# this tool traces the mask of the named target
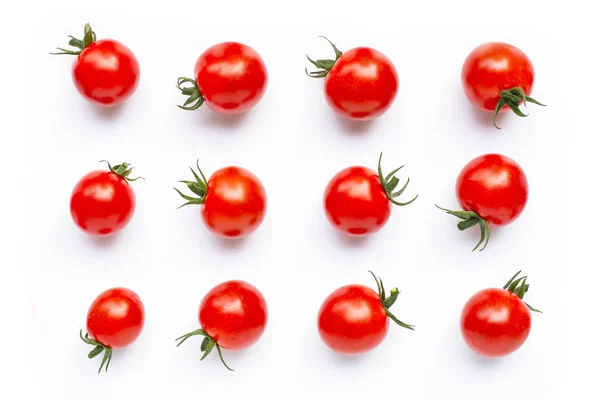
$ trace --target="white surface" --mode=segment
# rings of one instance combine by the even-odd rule
[[[9,128],[20,130],[27,153],[9,152],[11,171],[18,161],[32,161],[18,205],[27,213],[7,215],[15,243],[6,255],[16,270],[9,287],[30,302],[20,302],[7,290],[4,305],[19,303],[30,316],[29,344],[22,338],[7,350],[32,351],[31,363],[22,365],[27,389],[35,389],[47,399],[206,398],[260,398],[272,394],[295,400],[317,394],[319,398],[343,395],[346,399],[387,396],[415,399],[502,399],[512,390],[527,398],[554,399],[567,376],[562,370],[562,346],[566,339],[563,322],[568,319],[559,273],[570,265],[563,234],[568,219],[554,220],[555,211],[565,209],[559,187],[567,175],[562,161],[569,118],[559,107],[567,95],[567,84],[554,57],[564,46],[546,15],[549,9],[520,4],[523,15],[536,15],[525,25],[495,3],[477,3],[477,10],[459,16],[455,2],[365,11],[347,4],[341,12],[332,5],[267,6],[270,16],[243,2],[164,9],[139,9],[127,2],[124,13],[83,3],[67,12],[67,1],[36,5],[24,64],[26,92],[35,91],[40,106]],[[501,152],[518,160],[530,181],[530,200],[522,216],[512,225],[493,232],[491,243],[483,253],[470,253],[478,233],[458,233],[453,219],[433,207],[434,202],[454,208],[454,181],[460,169],[469,159],[487,152]],[[305,52],[320,58],[332,54],[320,35],[325,33],[342,50],[365,44],[380,50],[394,60],[401,81],[397,99],[387,114],[370,124],[349,124],[336,117],[323,99],[322,82],[304,76]],[[175,106],[183,99],[174,86],[177,76],[192,74],[196,57],[207,47],[223,40],[239,40],[252,46],[265,58],[271,81],[262,102],[243,118],[220,117],[207,109],[186,113]],[[187,176],[197,157],[206,173],[231,163],[247,167],[262,179],[270,200],[264,225],[246,241],[233,244],[213,238],[202,225],[197,208],[174,210],[181,202],[171,186]],[[356,163],[376,167],[377,155],[383,148],[385,169],[406,164],[401,177],[412,177],[407,193],[421,195],[411,207],[395,208],[386,228],[364,242],[340,238],[328,224],[320,206],[326,181],[340,169]],[[319,341],[315,319],[320,302],[334,289],[346,283],[372,283],[366,269],[375,269],[390,289],[395,284],[403,291],[393,310],[398,317],[417,326],[416,333],[392,326],[385,342],[375,352],[351,360],[335,355]],[[479,43],[498,39],[517,45],[531,57],[537,73],[533,96],[550,106],[530,108],[530,118],[501,117],[501,132],[467,103],[460,85],[460,68],[467,53]],[[239,354],[224,353],[235,373],[222,367],[215,355],[200,363],[199,340],[175,349],[174,338],[197,327],[196,311],[201,298],[214,284],[233,278],[246,279],[261,289],[269,304],[270,318],[266,333],[256,346]],[[491,361],[474,356],[461,339],[457,321],[463,304],[479,288],[500,285],[521,267],[530,277],[529,301],[545,313],[534,316],[532,334],[523,348],[507,359]],[[138,92],[117,112],[98,111],[79,96],[71,83],[69,57],[50,57],[47,52],[66,43],[68,34],[79,35],[88,20],[100,37],[113,37],[126,43],[139,57],[142,76]],[[90,240],[73,225],[68,210],[69,195],[75,182],[103,159],[130,161],[147,180],[134,183],[139,205],[133,220],[123,233],[109,241]],[[96,375],[99,360],[87,360],[88,347],[77,339],[90,303],[101,290],[118,285],[128,286],[141,296],[147,311],[147,325],[136,344],[115,353],[108,374]],[[19,214],[32,224],[17,225]]]

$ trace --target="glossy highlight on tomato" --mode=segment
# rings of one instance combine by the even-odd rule
[[[209,230],[216,235],[226,238],[243,238],[255,231],[262,223],[266,214],[267,198],[266,192],[260,180],[251,172],[244,168],[233,166],[223,168],[216,171],[207,181],[197,162],[198,173],[191,169],[196,181],[182,181],[197,197],[186,196],[179,189],[174,188],[187,202],[180,207],[193,204],[201,205],[201,216],[204,223]]]
[[[395,302],[399,294],[398,288],[393,288],[387,298],[381,279],[372,274],[377,283],[378,292],[366,286],[358,284],[346,285],[335,290],[325,299],[320,308],[317,320],[319,334],[324,343],[334,351],[341,354],[352,355],[362,354],[371,351],[380,345],[388,334],[389,318],[402,327],[407,329],[414,330],[414,326],[399,321],[389,310]]]
[[[132,178],[128,177],[132,171],[131,165],[125,162],[118,165],[112,166],[108,163],[109,171],[101,170],[93,171],[87,174],[78,181],[71,194],[70,209],[72,219],[81,230],[93,236],[107,236],[115,234],[123,229],[130,221],[134,215],[136,204],[136,197],[130,183],[142,177]]]
[[[395,66],[389,58],[379,51],[369,47],[357,47],[342,53],[335,45],[325,38],[332,46],[336,56],[335,60],[313,60],[307,56],[308,60],[319,70],[307,74],[312,77],[319,78],[325,78],[324,93],[329,106],[340,116],[353,120],[372,120],[384,114],[392,105],[396,97],[399,85],[399,79]]]
[[[481,45],[474,49],[465,59],[462,69],[462,83],[464,92],[469,101],[477,108],[488,111],[493,112],[493,123],[498,128],[496,121],[496,114],[511,110],[517,115],[522,117],[527,116],[519,110],[519,105],[528,102],[544,106],[536,100],[530,97],[533,89],[535,77],[533,64],[527,55],[520,49],[510,44],[499,42],[489,42]]]
[[[87,331],[85,338],[80,331],[80,338],[87,344],[94,346],[88,357],[93,358],[104,352],[104,356],[98,372],[104,367],[107,372],[111,359],[113,350],[126,347],[135,341],[141,333],[145,323],[145,308],[139,296],[132,290],[121,287],[115,287],[107,290],[98,295],[89,307],[86,326]]]
[[[216,347],[220,358],[224,365],[231,370],[222,357],[221,349],[238,351],[250,347],[258,341],[265,331],[268,319],[268,309],[267,304],[261,292],[254,286],[247,282],[239,280],[230,280],[222,283],[214,287],[204,296],[199,307],[198,316],[201,329],[189,333],[178,338],[178,346],[193,336],[199,335],[204,337],[201,347],[203,353],[202,361]]]
[[[238,114],[247,112],[255,106],[265,94],[268,82],[268,75],[265,63],[261,57],[252,47],[236,42],[225,42],[214,45],[201,54],[195,65],[195,79],[179,77],[177,85],[184,95],[189,97],[180,108],[187,110],[195,110],[205,103],[212,110],[221,114]],[[183,87],[184,83],[192,86]]]
[[[516,351],[523,345],[529,336],[531,328],[531,311],[540,312],[529,305],[522,300],[525,293],[529,290],[529,286],[526,282],[527,277],[515,278],[519,275],[520,271],[502,288],[489,288],[477,292],[469,299],[462,310],[460,324],[462,336],[469,347],[478,354],[487,357],[503,357]]]
[[[96,34],[87,23],[84,29],[84,40],[71,38],[69,44],[77,49],[76,51],[59,48],[60,52],[51,54],[64,54],[77,56],[72,68],[72,78],[77,90],[85,99],[98,106],[109,107],[120,105],[132,96],[137,89],[140,78],[140,68],[138,60],[132,51],[122,43],[113,39],[96,40]]]
[[[457,178],[455,188],[457,199],[463,211],[453,211],[438,207],[462,220],[458,223],[459,230],[464,230],[476,225],[480,227],[482,233],[481,238],[474,250],[483,244],[482,251],[486,247],[490,237],[490,226],[504,226],[510,224],[522,214],[528,201],[529,193],[529,187],[527,178],[521,166],[514,160],[504,155],[493,153],[476,157],[464,166]]]
[[[399,183],[399,179],[393,175],[403,167],[396,169],[384,178],[381,166],[381,156],[380,154],[378,172],[362,166],[351,166],[340,171],[329,181],[324,194],[324,208],[328,221],[339,231],[345,234],[356,236],[365,236],[379,231],[387,222],[391,213],[391,205],[405,206],[413,202],[418,196],[407,202],[403,203],[396,200],[405,190],[410,180],[397,192],[393,192]]]

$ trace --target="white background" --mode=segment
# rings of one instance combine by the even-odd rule
[[[59,1],[27,3],[26,18],[15,19],[16,11],[3,15],[3,108],[2,127],[3,196],[2,309],[3,377],[10,377],[0,390],[19,398],[78,399],[262,397],[273,394],[290,398],[342,396],[348,399],[387,396],[416,399],[501,399],[509,395],[539,399],[566,399],[572,384],[585,391],[579,398],[593,398],[598,388],[582,389],[596,373],[581,366],[593,359],[597,327],[593,291],[598,259],[585,257],[586,245],[597,241],[594,206],[597,180],[586,183],[589,171],[575,161],[593,163],[598,130],[585,106],[597,100],[597,80],[587,44],[586,20],[592,13],[573,7],[578,19],[546,2],[447,2],[389,5],[383,2],[278,3],[230,1],[225,4],[173,2],[155,8],[123,2],[81,3]],[[520,162],[530,181],[530,200],[522,216],[511,226],[493,231],[491,243],[483,253],[470,253],[479,232],[458,233],[453,218],[434,208],[433,203],[455,208],[454,181],[464,163],[486,152],[501,152]],[[304,76],[305,53],[322,58],[333,54],[320,35],[327,35],[343,51],[362,44],[381,50],[394,61],[400,77],[400,90],[392,108],[374,123],[351,124],[335,116],[323,99],[322,82]],[[207,47],[225,40],[238,40],[253,46],[264,58],[269,72],[268,92],[256,108],[243,117],[220,117],[204,107],[194,113],[177,109],[183,98],[174,87],[177,76],[191,76],[196,58]],[[201,223],[198,208],[175,209],[182,202],[171,186],[188,177],[197,157],[206,173],[230,164],[245,166],[259,176],[267,189],[269,204],[264,224],[249,240],[228,243],[212,237]],[[373,284],[367,270],[377,271],[388,288],[396,285],[403,291],[393,310],[398,317],[417,326],[415,333],[391,325],[387,339],[376,351],[349,359],[334,354],[320,342],[316,328],[316,314],[323,299],[338,286],[350,283]],[[421,194],[409,207],[395,208],[386,227],[368,240],[348,240],[335,233],[325,219],[321,204],[324,185],[338,170],[357,163],[374,168],[382,149],[386,171],[404,163],[400,178],[412,177],[406,195]],[[257,286],[268,300],[270,318],[265,336],[250,350],[223,354],[236,372],[227,371],[214,355],[200,364],[199,340],[175,349],[174,338],[197,327],[197,306],[208,289],[227,279],[245,279]],[[527,119],[507,114],[499,119],[501,132],[492,127],[490,117],[473,110],[461,91],[460,71],[464,57],[476,46],[491,39],[512,43],[528,53],[536,70],[534,97],[549,107],[530,107]],[[462,305],[477,289],[501,285],[519,268],[531,278],[527,301],[545,312],[534,316],[531,337],[518,352],[500,361],[478,358],[464,345],[457,325]],[[122,109],[96,110],[78,95],[69,76],[73,58],[47,55],[57,46],[66,46],[67,35],[81,36],[84,22],[90,22],[99,37],[120,39],[134,51],[142,67],[139,90]],[[82,175],[100,166],[99,159],[131,162],[147,180],[134,183],[139,208],[125,231],[110,240],[93,240],[78,231],[70,218],[68,207],[71,188]],[[87,360],[88,347],[78,339],[90,303],[101,290],[118,285],[128,286],[140,295],[148,311],[145,329],[134,345],[115,354],[108,373],[97,376],[98,360]]]

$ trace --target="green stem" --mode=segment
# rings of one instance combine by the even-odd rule
[[[207,187],[208,183],[199,165],[199,161],[198,159],[196,165],[198,169],[199,175],[190,167],[190,169],[196,181],[192,181],[182,180],[178,182],[186,184],[189,189],[199,197],[194,197],[183,194],[178,188],[174,188],[177,193],[184,199],[188,201],[177,208],[180,208],[190,204],[199,205],[204,204],[207,192]]]
[[[84,36],[83,40],[78,39],[70,35],[69,45],[77,49],[78,50],[69,50],[61,48],[56,49],[61,51],[54,53],[49,54],[56,55],[79,55],[86,48],[91,44],[96,41],[96,33],[92,29],[89,23],[86,23],[84,27]]]
[[[201,351],[203,352],[203,356],[201,357],[201,361],[205,359],[211,352],[215,348],[216,348],[220,359],[223,364],[228,370],[233,371],[233,369],[228,366],[223,357],[222,353],[221,348],[217,342],[213,339],[202,329],[198,329],[181,336],[174,340],[180,342],[177,344],[177,348],[189,338],[193,336],[203,336],[204,338],[201,344]]]
[[[177,81],[176,87],[181,91],[184,96],[189,96],[186,100],[183,105],[178,105],[179,108],[190,111],[195,110],[202,106],[205,100],[202,96],[199,89],[197,82],[193,79],[184,77],[180,77]],[[191,87],[184,87],[181,85],[188,83],[192,85]]]
[[[475,251],[483,244],[479,251],[483,251],[488,245],[491,234],[490,228],[487,222],[475,212],[471,211],[454,211],[434,205],[439,209],[444,211],[448,214],[450,214],[462,220],[458,222],[457,226],[460,231],[463,231],[478,224],[480,228],[480,240],[472,250]]]
[[[112,166],[109,162],[105,160],[99,161],[107,164],[111,172],[112,172],[131,182],[136,180],[141,179],[145,180],[146,179],[140,176],[134,178],[130,178],[129,176],[133,170],[132,165],[126,162]]]
[[[540,106],[547,106],[541,103],[534,99],[526,95],[525,91],[520,87],[516,87],[511,89],[501,91],[499,100],[494,111],[493,118],[493,124],[497,129],[501,129],[497,124],[496,120],[498,114],[503,107],[508,106],[513,112],[515,114],[520,117],[526,117],[527,114],[522,113],[519,107],[522,100],[524,105],[527,108],[527,102],[530,102]]]
[[[395,169],[384,177],[383,175],[381,163],[382,157],[382,151],[380,154],[378,165],[378,175],[382,186],[389,200],[394,204],[398,206],[405,206],[410,204],[415,201],[418,197],[418,195],[406,202],[400,202],[395,199],[400,196],[401,196],[407,187],[410,181],[410,178],[407,178],[407,180],[403,187],[396,192],[393,192],[398,185],[399,184],[399,180],[394,174],[405,166],[401,166]]]
[[[329,39],[324,36],[320,36],[329,42],[333,49],[335,54],[335,59],[321,59],[316,61],[312,59],[307,55],[306,56],[309,61],[318,69],[317,71],[309,72],[307,68],[305,68],[305,72],[309,77],[318,78],[322,78],[326,77],[329,72],[333,67],[337,61],[343,54]]]
[[[416,330],[414,325],[407,324],[401,321],[389,310],[393,305],[396,301],[400,292],[395,286],[390,292],[390,296],[386,298],[386,295],[382,280],[375,275],[371,270],[369,272],[375,280],[377,285],[377,292],[382,305],[385,311],[387,316],[398,325],[406,329],[413,330]]]
[[[520,269],[516,274],[512,276],[510,280],[502,288],[509,291],[517,295],[522,301],[529,288],[529,284],[525,283],[528,277],[526,276],[521,277],[515,280],[521,272]],[[525,302],[524,303],[530,311],[535,312],[542,313],[541,311],[534,308]]]
[[[104,366],[107,372],[112,356],[112,349],[109,347],[95,340],[91,339],[87,333],[84,337],[80,329],[80,337],[83,342],[94,347],[88,354],[88,358],[93,359],[104,351],[104,355],[98,371],[99,374]]]

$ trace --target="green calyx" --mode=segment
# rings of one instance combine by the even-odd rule
[[[174,340],[179,342],[176,347],[178,347],[189,338],[197,335],[204,336],[203,340],[200,347],[203,354],[201,361],[205,359],[211,352],[215,348],[216,348],[220,359],[223,364],[228,370],[233,371],[226,363],[223,358],[221,349],[218,343],[213,339],[202,329],[198,329],[198,330],[188,333]]]
[[[177,193],[184,199],[188,201],[177,208],[192,204],[199,205],[204,204],[207,192],[207,187],[208,183],[202,171],[199,166],[199,159],[196,164],[198,169],[199,175],[190,167],[190,169],[196,181],[192,181],[182,180],[178,182],[183,183],[193,192],[199,197],[194,197],[186,195],[176,188],[174,188]]]
[[[333,67],[335,63],[343,54],[329,39],[324,36],[318,36],[327,40],[332,47],[335,53],[335,60],[328,59],[316,60],[312,60],[307,54],[306,56],[309,61],[319,70],[310,72],[305,67],[305,72],[309,77],[318,78],[324,78],[329,72]]]
[[[439,209],[444,211],[448,214],[452,215],[462,220],[456,225],[461,232],[476,225],[479,225],[481,234],[480,239],[476,246],[471,250],[473,251],[477,250],[483,243],[483,245],[478,251],[483,251],[487,247],[491,234],[490,228],[487,222],[481,217],[476,213],[472,211],[453,211],[434,205]]]
[[[101,364],[99,368],[98,372],[99,374],[104,366],[107,372],[112,356],[112,350],[111,348],[100,343],[92,339],[91,340],[86,332],[85,338],[80,329],[80,337],[83,342],[89,345],[94,346],[94,349],[88,354],[88,358],[91,359],[95,357],[104,352],[104,355]]]
[[[508,90],[502,90],[500,94],[500,99],[497,104],[493,116],[493,124],[497,129],[501,129],[497,124],[496,119],[499,112],[504,106],[508,106],[517,116],[522,117],[526,117],[528,114],[524,114],[519,108],[521,100],[526,108],[528,102],[530,102],[542,106],[547,106],[526,95],[525,91],[520,87],[516,87]]]
[[[415,331],[415,326],[407,324],[399,320],[389,309],[393,306],[397,299],[400,292],[396,287],[390,290],[390,295],[386,297],[386,292],[382,280],[376,276],[373,272],[369,271],[375,280],[377,285],[378,293],[381,303],[388,317],[397,324],[402,327],[411,330]]]
[[[110,171],[120,176],[126,180],[131,182],[136,180],[141,179],[145,180],[146,179],[140,176],[134,178],[130,178],[129,176],[133,170],[132,165],[126,162],[112,166],[109,162],[105,160],[101,160],[100,162],[104,162],[109,166]]]
[[[188,97],[183,105],[178,105],[179,108],[190,111],[198,109],[205,101],[200,92],[197,82],[194,79],[183,77],[178,78],[176,87],[181,91],[183,95]],[[183,87],[182,85],[187,83],[192,85],[188,87]]]
[[[399,179],[394,175],[405,166],[401,166],[395,169],[384,177],[382,170],[381,162],[382,158],[382,151],[380,154],[378,165],[378,173],[381,184],[389,200],[394,204],[400,206],[405,206],[410,204],[418,198],[418,194],[414,198],[407,202],[400,202],[395,199],[400,196],[401,196],[407,187],[410,181],[408,177],[406,182],[401,189],[394,193],[393,191],[395,190],[399,183]]]
[[[68,44],[79,50],[71,50],[60,48],[56,48],[61,52],[51,53],[49,54],[56,55],[79,55],[86,48],[92,43],[96,41],[96,33],[92,29],[89,23],[86,23],[84,27],[84,35],[83,40],[78,39],[70,35],[69,36],[70,40]]]
[[[522,271],[519,271],[504,285],[503,289],[507,290],[513,293],[518,296],[522,301],[524,296],[528,292],[529,288],[529,284],[526,284],[527,276],[521,277],[515,280],[515,279]],[[528,304],[529,303],[524,302],[530,311],[535,312],[542,313],[541,311],[534,308]]]

